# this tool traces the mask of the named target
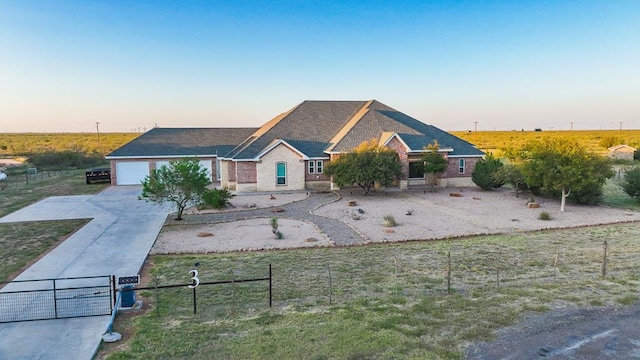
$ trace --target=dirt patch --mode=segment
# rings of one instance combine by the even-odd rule
[[[260,219],[241,220],[223,223],[196,225],[179,225],[165,226],[159,234],[150,254],[216,253],[238,251],[248,251],[331,246],[329,239],[313,224],[299,220],[279,219],[279,231],[285,236],[281,239],[276,239],[272,231],[269,218],[258,218]],[[205,237],[201,234],[210,234]],[[307,241],[311,238],[316,241]]]

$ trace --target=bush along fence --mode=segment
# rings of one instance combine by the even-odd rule
[[[556,290],[563,297],[560,290],[568,288],[588,291],[594,295],[601,289],[622,293],[626,289],[635,291],[640,280],[640,249],[629,239],[622,243],[610,241],[579,247],[559,243],[537,247],[535,243],[487,244],[477,247],[472,243],[443,243],[427,248],[421,243],[367,247],[366,255],[361,248],[338,249],[333,251],[320,250],[297,254],[295,258],[285,252],[242,260],[237,257],[221,255],[200,257],[198,294],[185,283],[177,285],[160,285],[164,281],[186,277],[184,266],[177,274],[178,265],[169,257],[153,257],[155,276],[146,287],[140,288],[142,296],[154,302],[157,316],[191,316],[197,312],[198,316],[226,317],[241,314],[247,315],[265,310],[267,297],[269,305],[279,308],[294,306],[307,307],[344,304],[359,299],[396,299],[408,303],[451,295],[476,296],[489,292],[518,292],[531,290],[547,292],[552,297]],[[275,264],[267,277],[251,277],[246,275],[263,273],[266,259]],[[347,256],[332,256],[335,251],[355,252]],[[574,300],[565,298],[570,301],[580,301],[579,296],[572,294]],[[203,278],[214,276],[218,279],[209,281]]]

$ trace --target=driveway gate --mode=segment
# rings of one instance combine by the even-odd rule
[[[113,281],[111,276],[93,276],[91,277],[81,277],[14,281],[0,284],[5,286],[0,291],[0,323],[95,316],[110,315],[112,310],[113,302]]]

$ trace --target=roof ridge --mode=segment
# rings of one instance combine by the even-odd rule
[[[329,153],[353,128],[368,112],[371,105],[375,100],[368,100],[363,106],[340,130],[329,142],[331,144],[329,148],[326,149]]]

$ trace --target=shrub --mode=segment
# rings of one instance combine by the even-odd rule
[[[397,223],[392,215],[387,215],[383,217],[384,222],[384,226],[389,227],[393,227],[397,226]]]
[[[551,220],[551,217],[549,213],[545,211],[544,211],[540,213],[538,217],[541,220]]]
[[[640,166],[626,172],[621,186],[624,192],[631,197],[640,202]]]
[[[43,170],[56,170],[77,169],[93,167],[102,165],[106,162],[101,155],[97,153],[88,153],[66,150],[68,151],[48,151],[32,155],[28,158],[28,162],[37,168]]]
[[[494,158],[491,153],[484,158],[478,161],[472,173],[472,181],[483,190],[490,190],[498,188],[504,184],[505,181],[496,176],[497,172],[505,165],[498,159]]]
[[[222,209],[230,204],[229,200],[235,195],[231,194],[227,187],[222,189],[207,189],[202,195],[202,204],[204,207],[208,207],[216,209]]]

